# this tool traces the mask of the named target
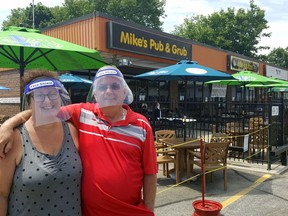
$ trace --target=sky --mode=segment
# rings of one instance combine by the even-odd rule
[[[183,23],[184,18],[194,15],[205,15],[220,11],[220,9],[226,10],[228,7],[238,9],[240,8],[249,9],[250,0],[166,0],[165,12],[167,16],[163,19],[164,23],[163,28],[165,32],[169,33],[173,30],[175,26]],[[259,6],[260,8],[265,10],[265,17],[270,27],[266,32],[272,32],[272,36],[269,38],[261,40],[260,45],[265,46],[269,46],[272,48],[277,48],[279,47],[284,48],[288,47],[288,42],[287,38],[288,32],[288,14],[287,10],[288,6],[288,0],[254,0],[255,4]],[[11,9],[24,8],[28,6],[33,0],[9,0],[0,6],[0,25],[11,13]],[[34,4],[41,2],[46,6],[51,7],[59,5],[60,7],[64,2],[64,0],[34,0]],[[262,54],[270,53],[267,51]]]

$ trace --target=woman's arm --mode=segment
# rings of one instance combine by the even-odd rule
[[[14,139],[13,146],[12,144],[12,149],[7,154],[5,158],[0,160],[0,216],[6,216],[7,214],[8,203],[8,199],[10,192],[10,188],[12,184],[15,171],[17,165],[20,163],[22,154],[22,148],[20,134],[18,130],[16,129],[13,133]]]
[[[12,147],[13,139],[13,129],[23,123],[27,121],[30,117],[32,113],[31,110],[28,110],[21,112],[10,118],[4,122],[0,128],[0,158],[5,158],[5,156]]]

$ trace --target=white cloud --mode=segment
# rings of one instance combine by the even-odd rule
[[[9,1],[5,1],[5,3],[2,2],[0,10],[0,23],[1,25],[3,21],[7,19],[7,16],[11,14],[11,10],[14,9],[21,8],[25,8],[32,4],[33,0],[7,0]],[[65,0],[34,0],[34,3],[35,5],[40,2],[44,5],[48,7],[53,7],[58,5],[61,6],[64,1]]]
[[[165,9],[167,16],[164,21],[164,31],[169,33],[174,29],[175,25],[182,24],[185,17],[190,17],[195,14],[202,15],[207,15],[213,12],[218,12],[221,8],[225,10],[229,7],[237,9],[242,8],[249,9],[250,0],[166,0],[166,5]],[[265,11],[266,18],[270,27],[267,32],[272,32],[272,36],[268,39],[263,39],[260,44],[272,47],[272,48],[281,47],[285,48],[288,47],[288,40],[285,38],[288,34],[288,14],[287,12],[288,0],[255,0],[255,4]],[[28,7],[32,0],[9,0],[1,5],[0,12],[0,24],[7,18],[7,16],[11,14],[11,9],[22,8]],[[34,5],[41,1],[44,6],[52,7],[57,5],[61,6],[64,2],[64,0],[34,0]]]
[[[221,10],[222,9],[226,10],[228,7],[233,8],[237,10],[240,8],[249,9],[250,0],[208,0],[166,0],[166,5],[165,9],[167,16],[164,20],[164,26],[163,24],[164,31],[168,33],[172,31],[176,25],[182,24],[185,17],[190,17],[195,14],[208,16],[207,15]],[[255,0],[255,4],[259,6],[260,8],[265,10],[265,17],[267,20],[270,27],[266,32],[272,32],[272,36],[268,39],[262,39],[260,45],[265,46],[270,46],[271,48],[275,48],[280,47],[284,48],[288,47],[288,41],[286,38],[288,34],[288,14],[287,12],[288,0]],[[269,51],[265,52],[268,53]]]

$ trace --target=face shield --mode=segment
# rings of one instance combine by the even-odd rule
[[[46,77],[42,77],[33,80],[28,84],[25,87],[23,95],[22,106],[22,110],[28,109],[32,109],[32,118],[34,118],[35,126],[39,126],[47,124],[55,123],[56,122],[68,120],[71,117],[66,113],[62,114],[61,111],[61,117],[57,117],[61,106],[69,105],[71,101],[68,93],[61,82],[55,79]]]
[[[93,84],[91,87],[87,100],[87,102],[93,102],[97,103],[99,108],[115,106],[121,106],[124,104],[130,105],[133,101],[133,95],[122,74],[116,67],[110,66],[104,66],[98,70],[95,76]]]

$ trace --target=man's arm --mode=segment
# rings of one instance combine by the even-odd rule
[[[22,151],[22,144],[20,134],[18,130],[16,129],[12,135],[14,137],[14,141],[12,149],[7,154],[5,159],[1,159],[0,162],[0,216],[6,216],[7,214],[8,203],[11,186],[13,182],[13,178],[15,171],[16,167],[19,163],[21,161]]]
[[[154,212],[155,199],[156,195],[157,185],[157,175],[155,174],[146,174],[144,175],[143,192],[143,199],[146,206],[149,209],[153,212]]]
[[[5,158],[6,153],[12,148],[13,138],[13,129],[23,123],[27,121],[30,117],[32,113],[31,114],[31,110],[27,110],[22,112],[21,112],[10,118],[4,122],[0,128],[0,158]]]

